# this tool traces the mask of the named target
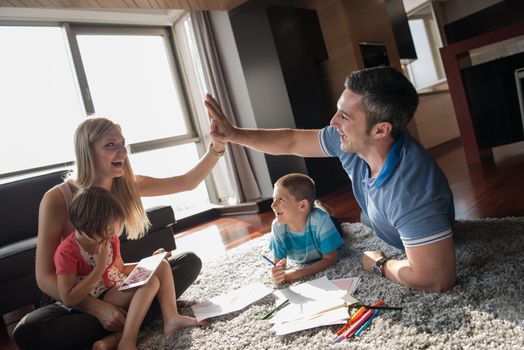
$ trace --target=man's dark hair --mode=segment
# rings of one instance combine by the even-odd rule
[[[345,87],[355,93],[362,96],[362,107],[367,119],[367,132],[369,133],[374,125],[381,122],[389,122],[392,126],[391,135],[394,139],[405,129],[412,118],[418,105],[418,95],[415,89],[409,80],[399,71],[392,67],[383,67],[381,66],[353,72],[348,76],[345,82]]]

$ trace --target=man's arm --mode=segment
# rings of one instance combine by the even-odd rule
[[[419,247],[406,248],[406,253],[407,259],[401,260],[388,260],[384,265],[385,277],[396,282],[416,290],[423,290],[437,292],[443,292],[453,287],[456,279],[455,260],[455,253],[453,239],[454,238],[450,237],[439,241]],[[362,259],[362,263],[365,270],[371,271],[375,262],[385,255],[381,252],[375,251],[373,252],[365,252]]]
[[[321,148],[318,138],[319,130],[278,129],[251,129],[239,128],[232,125],[227,117],[225,116],[217,102],[212,96],[207,95],[205,101],[205,105],[212,121],[210,134],[215,138],[223,142],[233,142],[254,149],[258,151],[275,155],[282,155],[286,154],[307,157],[326,157]]]
[[[327,254],[323,255],[322,259],[318,261],[313,264],[302,269],[292,270],[285,271],[284,278],[284,282],[292,282],[317,273],[326,269],[334,265],[338,262],[338,255],[337,250],[333,250],[333,251]]]

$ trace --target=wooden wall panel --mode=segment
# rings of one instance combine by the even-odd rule
[[[15,7],[38,8],[80,8],[129,9],[144,9],[149,10],[153,9],[162,10],[174,9],[195,10],[230,10],[246,2],[248,0],[0,0],[0,7]]]
[[[364,69],[364,64],[357,41],[366,41],[385,42],[390,61],[393,66],[400,68],[400,62],[393,33],[384,2],[380,1],[358,0],[295,0],[294,4],[298,7],[302,7],[316,10],[320,23],[329,58],[322,66],[327,79],[328,93],[331,105],[335,108],[338,99],[344,88],[344,81],[348,74],[355,70]]]

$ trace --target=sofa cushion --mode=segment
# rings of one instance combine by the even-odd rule
[[[39,205],[44,193],[54,186],[62,182],[67,171],[59,171],[43,175],[20,180],[0,185],[0,212],[2,215],[2,226],[0,230],[0,247],[28,238],[35,237],[37,232],[38,216]]]
[[[156,250],[160,248],[170,251],[176,248],[173,231],[171,227],[165,227],[155,231],[151,231],[139,240],[129,240],[122,242],[121,251],[122,260],[126,263],[136,262],[143,258],[151,255]]]
[[[18,278],[25,275],[34,274],[35,266],[35,258],[37,237],[34,237],[25,239],[6,245],[0,247],[0,283]]]

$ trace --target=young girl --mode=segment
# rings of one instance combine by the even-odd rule
[[[121,337],[118,343],[118,349],[137,349],[136,343],[140,326],[154,297],[157,296],[162,312],[165,333],[172,333],[179,328],[202,325],[196,319],[178,314],[175,290],[170,266],[164,259],[148,283],[134,289],[119,291],[118,289],[136,264],[124,264],[120,255],[119,236],[123,230],[125,217],[123,208],[111,193],[101,188],[91,187],[78,192],[71,203],[69,211],[70,221],[74,228],[73,232],[60,244],[55,253],[54,258],[56,269],[59,294],[63,303],[69,307],[75,307],[90,295],[128,310],[123,332],[117,334],[115,338]],[[94,348],[101,344],[95,343]]]

